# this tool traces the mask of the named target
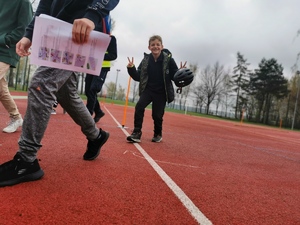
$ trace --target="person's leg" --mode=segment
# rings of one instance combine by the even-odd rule
[[[86,106],[85,106],[83,101],[79,95],[77,91],[77,78],[75,74],[72,74],[69,78],[64,84],[58,91],[56,95],[58,103],[62,106],[74,121],[77,124],[81,127],[81,131],[84,133],[87,138],[92,140],[96,139],[99,133],[99,129],[97,128],[96,127],[92,117],[91,116]]]
[[[134,120],[134,130],[137,131],[141,131],[143,122],[145,109],[152,101],[153,100],[151,96],[150,91],[149,91],[146,89],[141,95],[135,107]]]
[[[5,78],[6,74],[10,67],[11,66],[5,63],[1,62],[0,63],[0,100],[2,104],[8,113],[9,113],[10,121],[9,125],[5,128],[4,127],[3,132],[11,133],[16,131],[18,127],[22,126],[23,120],[20,114],[16,104],[11,95],[9,91],[8,84]]]
[[[152,99],[149,91],[147,90],[145,90],[140,96],[140,97],[135,107],[134,120],[134,129],[131,135],[127,137],[127,141],[132,142],[140,142],[141,137],[142,133],[142,127],[144,116],[145,108],[151,103]]]
[[[92,86],[93,89],[97,90],[97,94],[98,93],[101,91],[107,75],[107,71],[102,70],[99,77],[94,78]],[[94,110],[95,114],[94,121],[97,123],[105,114],[101,108],[96,93],[95,100]]]
[[[53,104],[57,96],[57,101],[65,108],[77,124],[79,124],[83,133],[87,136],[88,140],[87,149],[83,157],[86,160],[93,160],[98,156],[101,148],[108,138],[110,134],[100,129],[96,128],[95,124],[91,116],[83,102],[77,94],[76,76],[73,72],[44,67],[40,67],[36,72],[31,82],[29,89],[27,110],[24,119],[24,125],[21,136],[19,140],[19,150],[13,158],[14,159],[0,165],[0,187],[17,184],[24,182],[38,180],[45,174],[40,167],[36,155],[41,146],[41,140],[47,127]]]
[[[95,90],[97,90],[97,93],[101,92],[104,82],[105,82],[108,71],[102,70],[101,71],[100,76],[94,79],[93,85]],[[104,112],[101,109],[98,99],[96,97],[96,103],[94,109],[96,116],[97,114],[101,114]]]
[[[37,152],[42,146],[41,141],[43,137],[49,121],[53,105],[56,99],[56,94],[57,92],[69,78],[73,73],[70,71],[57,69],[45,67],[39,67],[32,78],[30,85],[28,89],[28,100],[26,113],[24,117],[22,132],[19,141],[19,153],[25,161],[31,162],[36,159]]]
[[[57,91],[65,82],[72,73],[71,71],[67,71],[44,67],[40,67],[36,71],[31,81],[28,91],[28,100],[26,113],[24,119],[23,127],[21,135],[19,139],[19,150],[16,154],[13,159],[1,165],[0,166],[0,187],[11,185],[13,185],[24,182],[37,180],[43,177],[44,173],[40,167],[37,158],[37,152],[41,146],[41,141],[48,124],[49,118],[51,114],[51,110],[56,97],[55,95]]]
[[[87,137],[88,141],[86,152],[84,153],[83,158],[85,160],[93,160],[99,155],[101,147],[103,146],[109,137],[109,133],[104,131],[100,127],[100,131],[95,125],[95,123],[88,110],[84,104],[77,91],[77,79],[74,73],[59,90],[57,94],[57,100],[59,103],[67,112],[76,123],[80,126],[83,133]]]
[[[162,130],[163,118],[165,110],[166,102],[166,98],[164,94],[163,95],[161,94],[153,93],[152,112],[152,116],[154,123],[154,136],[152,140],[152,141],[156,142],[160,142],[162,138]]]
[[[97,116],[98,115],[104,114],[104,113],[101,108],[100,104],[96,96],[95,107],[94,105],[95,119]],[[99,121],[98,119],[97,123]]]
[[[85,94],[87,98],[87,102],[86,106],[91,115],[93,115],[94,112],[95,98],[96,93],[91,89],[93,80],[95,76],[90,74],[86,74],[85,83]]]

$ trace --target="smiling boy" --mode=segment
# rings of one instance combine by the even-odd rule
[[[172,82],[174,75],[178,69],[176,63],[171,54],[168,50],[164,49],[162,39],[159,35],[155,35],[149,38],[149,44],[148,49],[152,52],[149,54],[144,53],[144,58],[136,70],[134,63],[134,58],[128,58],[129,62],[127,66],[128,73],[135,81],[139,81],[139,93],[140,97],[135,107],[134,122],[134,129],[131,135],[127,137],[127,141],[132,142],[141,142],[142,130],[142,125],[144,117],[145,108],[152,102],[152,118],[154,122],[154,135],[151,142],[162,142],[162,125],[166,102],[171,103],[174,99],[174,90]]]

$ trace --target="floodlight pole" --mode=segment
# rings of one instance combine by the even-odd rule
[[[118,78],[118,74],[120,71],[120,69],[115,70],[117,71],[116,78],[115,86],[114,95],[114,99],[113,97],[114,101],[116,98],[117,86]]]

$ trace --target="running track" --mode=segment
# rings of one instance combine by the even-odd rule
[[[254,224],[269,225],[296,225],[300,223],[300,132],[222,121],[166,112],[164,119],[163,143],[152,143],[153,127],[150,110],[146,111],[143,130],[142,142],[138,144],[126,143],[126,137],[132,130],[134,108],[128,106],[125,127],[121,126],[124,114],[124,106],[103,103],[106,114],[97,125],[110,132],[111,136],[106,145],[102,148],[100,156],[95,161],[87,162],[81,159],[87,143],[79,128],[59,106],[57,115],[52,115],[38,156],[45,175],[43,179],[0,189],[0,225],[15,224],[134,224],[158,224],[185,224],[189,225],[198,224],[233,225]],[[0,163],[11,159],[15,153],[20,130],[12,134],[0,133]],[[0,109],[0,128],[3,129],[8,118],[1,104]],[[25,113],[27,100],[19,98],[15,99],[22,114]]]

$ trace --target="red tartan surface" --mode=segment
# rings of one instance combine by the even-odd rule
[[[92,162],[81,160],[87,142],[80,129],[67,114],[63,114],[63,109],[58,106],[56,115],[52,115],[38,154],[41,166],[45,173],[43,179],[0,189],[0,224],[136,224],[199,224],[193,215],[153,168],[138,148],[142,148],[150,157],[212,223],[220,225],[229,224],[235,225],[248,224],[292,225],[300,223],[300,132],[229,122],[166,112],[164,118],[162,143],[152,143],[153,123],[150,110],[146,110],[143,127],[142,142],[138,146],[126,142],[126,132],[132,133],[134,108],[127,107],[125,128],[121,128],[124,114],[124,106],[102,103],[106,115],[96,125],[111,133],[108,142],[104,145],[98,158]],[[21,133],[20,129],[12,134],[0,133],[0,164],[11,159],[18,148],[17,141]],[[0,105],[0,125],[1,131],[9,118],[2,105]],[[27,99],[15,99],[22,114],[25,114]],[[13,95],[22,95],[13,91]]]

